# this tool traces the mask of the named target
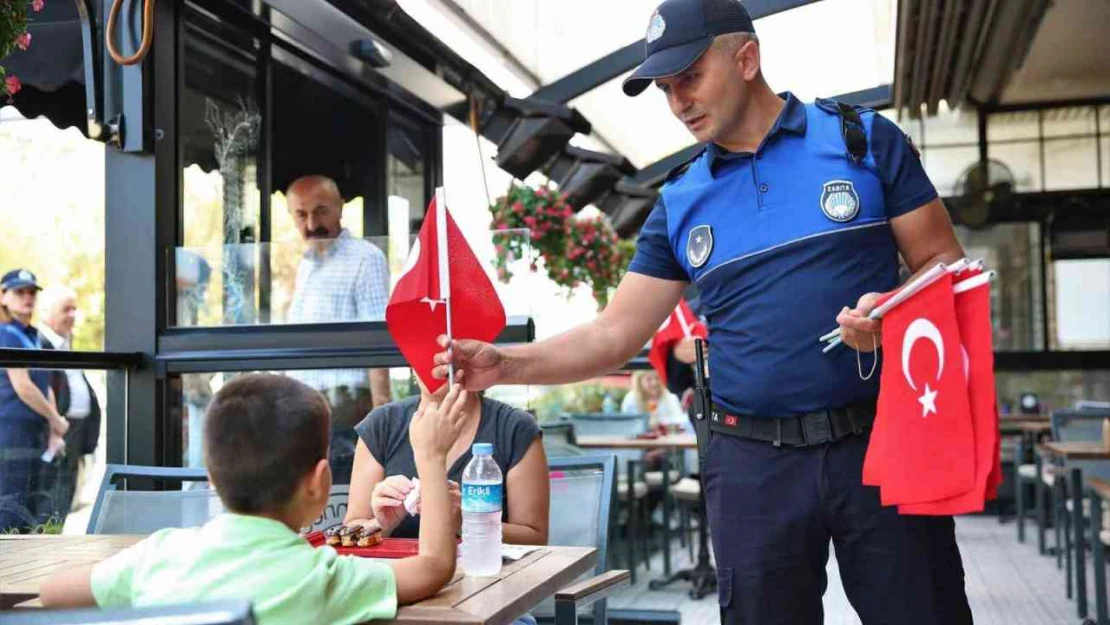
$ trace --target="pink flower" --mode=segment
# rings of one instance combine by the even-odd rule
[[[33,0],[31,4],[32,8],[34,12],[39,12],[43,9],[45,4],[44,0]]]
[[[29,32],[25,32],[21,35],[17,36],[14,43],[21,50],[27,50],[30,45],[32,36]]]
[[[519,213],[523,211],[524,207],[522,203],[518,201],[513,203],[512,208],[513,212],[515,213]]]
[[[12,75],[8,75],[5,79],[5,87],[9,97],[13,96],[21,90],[22,84],[16,76]]]

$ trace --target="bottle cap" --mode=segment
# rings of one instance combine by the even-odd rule
[[[493,445],[490,443],[475,443],[472,447],[472,454],[476,456],[479,455],[492,455],[493,451]]]

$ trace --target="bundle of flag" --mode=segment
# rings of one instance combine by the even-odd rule
[[[877,412],[863,471],[863,483],[880,488],[882,505],[896,505],[901,514],[926,515],[951,515],[982,511],[986,501],[995,498],[1001,479],[998,420],[995,390],[989,284],[994,273],[983,271],[981,263],[962,261],[951,266],[938,265],[902,288],[881,298],[874,316],[883,318],[883,356]]]
[[[667,358],[676,343],[686,338],[694,337],[708,338],[708,331],[704,324],[700,322],[685,299],[683,298],[653,336],[648,356],[649,362],[658,375],[664,386],[667,382]]]
[[[442,350],[435,340],[441,335],[492,342],[506,326],[505,311],[490,279],[446,208],[442,187],[438,189],[429,206],[421,229],[387,305],[386,320],[389,332],[410,365],[428,390],[434,392],[446,382],[432,377],[434,354]]]

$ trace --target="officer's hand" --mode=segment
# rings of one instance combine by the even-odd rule
[[[449,342],[445,335],[441,335],[436,342],[448,350],[434,355],[433,377],[445,380],[448,376],[448,364],[454,364],[456,372],[465,372],[464,380],[460,382],[464,388],[471,391],[484,390],[498,383],[504,375],[503,371],[505,359],[501,351],[494,345],[480,341],[466,339]]]
[[[867,316],[875,306],[877,301],[882,295],[878,293],[869,293],[862,296],[854,309],[844,308],[836,318],[841,330],[841,338],[845,345],[863,352],[873,352],[881,342],[881,320],[870,320]]]

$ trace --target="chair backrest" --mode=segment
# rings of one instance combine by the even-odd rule
[[[598,560],[593,572],[586,574],[583,578],[599,574],[608,569],[607,555],[611,508],[615,494],[614,483],[617,459],[611,455],[592,455],[588,456],[555,458],[549,458],[550,494],[550,512],[548,544],[558,546],[578,546],[593,547],[598,550]],[[548,616],[554,613],[554,602],[548,599],[531,612],[538,617]],[[605,623],[606,601],[598,601],[592,607],[595,623]]]
[[[553,422],[541,423],[540,427],[543,434],[543,447],[548,458],[586,455],[583,449],[577,447],[573,423],[566,419]]]
[[[1086,409],[1088,410],[1058,410],[1053,412],[1050,417],[1053,440],[1062,442],[1071,441],[1096,441],[1102,439],[1102,424],[1104,419],[1110,418],[1110,410]]]
[[[50,610],[18,610],[6,612],[3,621],[7,625],[67,625],[109,623],[129,624],[172,623],[180,625],[255,625],[255,620],[249,599],[237,600],[225,600],[203,603],[120,609],[87,609],[58,611]]]
[[[137,466],[109,464],[106,469],[87,529],[88,534],[148,534],[161,529],[172,527],[199,527],[224,510],[214,489],[170,490],[119,490],[117,482],[131,478],[159,482],[208,483],[208,478],[205,469]]]

